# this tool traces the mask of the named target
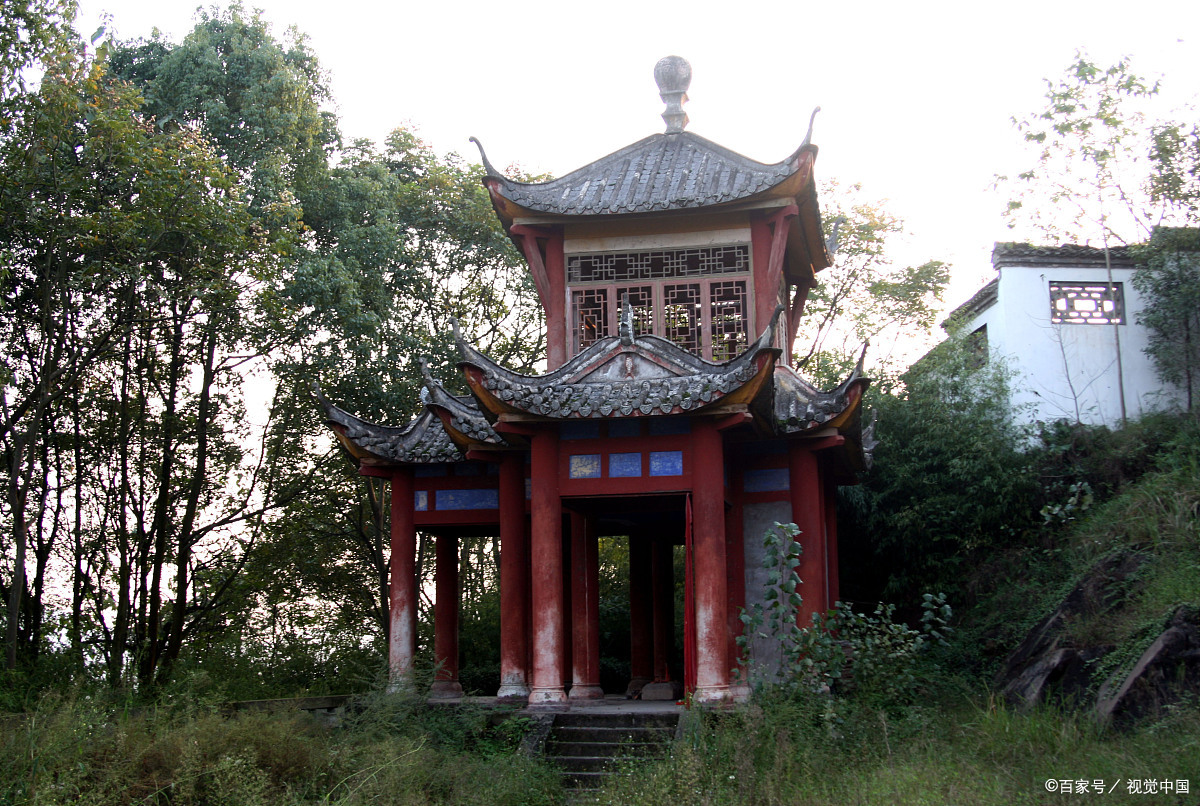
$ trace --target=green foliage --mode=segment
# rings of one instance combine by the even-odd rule
[[[12,122],[13,102],[19,100],[26,90],[25,72],[65,54],[74,38],[71,26],[76,8],[75,0],[9,0],[0,6],[0,131],[6,130]]]
[[[869,599],[882,594],[901,601],[914,599],[924,590],[939,589],[956,598],[975,558],[1022,535],[1036,524],[1038,485],[1023,447],[1027,438],[1013,421],[1008,402],[1006,368],[998,362],[983,363],[968,336],[952,336],[894,382],[891,391],[873,395],[872,403],[879,416],[874,465],[860,486],[841,489],[839,507],[847,578],[868,584],[864,592],[848,591],[847,596]]]
[[[946,645],[951,610],[943,594],[924,594],[920,631],[894,621],[895,605],[879,603],[873,614],[857,613],[849,603],[837,602],[829,613],[813,615],[813,623],[804,629],[796,624],[796,613],[801,604],[799,568],[801,555],[797,525],[776,523],[764,534],[762,567],[768,572],[760,595],[739,616],[745,628],[737,641],[748,669],[746,677],[759,697],[788,696],[803,699],[826,694],[850,695],[883,708],[909,703],[918,691],[920,657],[930,644]],[[755,640],[767,642],[770,660],[754,657]],[[839,721],[836,707],[828,708],[826,718]]]
[[[1136,321],[1147,330],[1150,344],[1144,349],[1152,361],[1160,379],[1181,389],[1185,395],[1186,409],[1195,413],[1200,389],[1200,229],[1157,228],[1148,243],[1134,251],[1139,265],[1131,281],[1145,301]]]

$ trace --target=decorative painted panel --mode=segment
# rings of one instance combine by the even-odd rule
[[[432,465],[417,465],[414,469],[414,476],[418,478],[433,477],[442,477],[448,475],[448,467],[444,464],[436,464]]]
[[[428,491],[414,491],[414,511],[428,511]]]
[[[683,466],[682,451],[652,451],[650,455],[650,476],[678,476],[683,474]]]
[[[609,477],[640,477],[642,473],[642,456],[640,452],[614,453],[609,455]]]
[[[492,489],[463,489],[459,490],[435,490],[435,508],[440,511],[449,510],[467,510],[494,509],[498,508],[498,490]]]
[[[581,455],[569,455],[569,477],[573,479],[601,478],[601,454],[583,454]]]

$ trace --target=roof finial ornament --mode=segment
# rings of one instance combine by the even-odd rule
[[[635,340],[633,309],[630,303],[629,293],[624,293],[622,297],[620,318],[618,331],[622,345],[627,347],[632,346]]]
[[[688,123],[688,117],[682,108],[687,99],[687,92],[692,76],[690,63],[684,58],[677,56],[667,56],[658,61],[654,69],[654,76],[660,92],[660,98],[668,105],[662,116],[667,125],[666,134],[681,134]]]

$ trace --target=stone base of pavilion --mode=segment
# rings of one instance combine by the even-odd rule
[[[430,696],[427,700],[428,704],[437,706],[470,705],[483,708],[531,714],[568,711],[586,711],[608,713],[663,713],[689,710],[689,704],[683,699],[665,699],[643,700],[629,699],[621,694],[608,694],[600,698],[568,700],[548,706],[530,705],[509,699],[487,696],[463,696],[451,698]],[[738,707],[745,702],[731,699],[724,699],[719,701],[703,702],[692,702],[690,708],[721,709]]]

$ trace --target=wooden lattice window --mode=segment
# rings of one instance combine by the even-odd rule
[[[747,349],[750,330],[750,252],[747,243],[723,246],[572,255],[567,256],[567,274],[571,307],[571,349],[579,353],[600,338],[616,335],[622,299],[627,297],[633,310],[634,335],[656,334],[700,356],[715,361],[727,361]]]
[[[572,320],[575,324],[575,339],[579,349],[583,349],[599,339],[607,337],[610,333],[608,289],[601,288],[578,289],[572,292]]]
[[[672,284],[663,286],[663,336],[685,350],[698,352],[701,344],[700,331],[701,321],[700,284]]]
[[[1121,283],[1088,283],[1051,281],[1049,285],[1051,305],[1051,322],[1057,324],[1124,324],[1123,288]]]
[[[728,361],[744,351],[748,345],[748,336],[746,328],[747,289],[744,279],[711,283],[709,293],[709,304],[712,338],[712,361]]]

